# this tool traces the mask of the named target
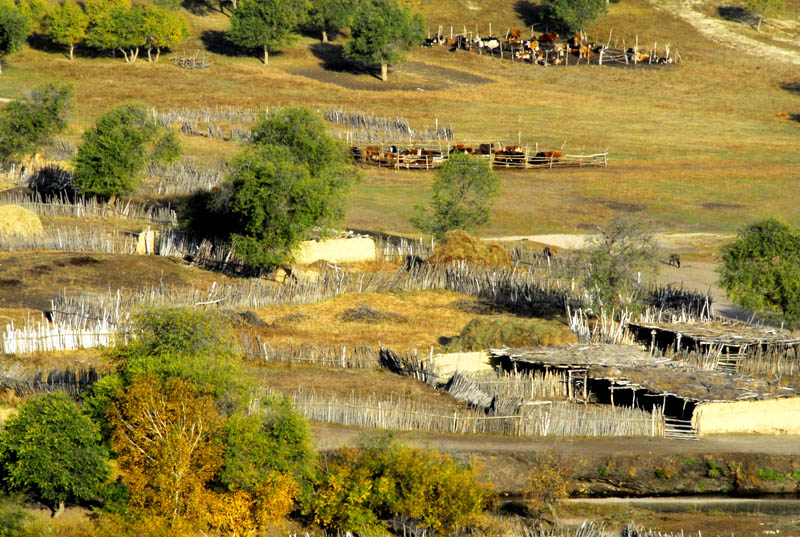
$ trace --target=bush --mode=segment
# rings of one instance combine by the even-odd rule
[[[49,84],[36,89],[29,96],[11,102],[0,111],[0,158],[6,161],[13,158],[23,158],[34,153],[54,139],[56,135],[63,131],[67,125],[65,116],[71,105],[72,87]]]
[[[430,210],[417,205],[411,223],[421,231],[440,237],[450,230],[458,230],[472,231],[488,223],[490,218],[491,201],[499,194],[500,181],[487,160],[472,156],[459,152],[455,152],[437,169],[432,189],[432,197]]]
[[[20,408],[19,414],[8,419],[0,433],[0,465],[5,473],[4,482],[10,489],[28,492],[53,510],[54,515],[63,511],[65,502],[89,501],[97,498],[109,474],[108,455],[101,443],[101,438],[97,426],[87,417],[81,413],[75,403],[63,393],[51,393],[32,398]]]
[[[770,319],[785,321],[791,323],[800,319],[800,233],[795,232],[784,223],[773,219],[769,219],[751,225],[740,231],[738,237],[733,241],[723,246],[722,251],[723,262],[718,270],[720,275],[719,284],[733,301],[745,309],[760,312]]]
[[[567,498],[569,494],[569,479],[573,472],[573,468],[567,461],[556,456],[552,452],[538,458],[536,462],[530,469],[524,494],[531,509],[540,514],[546,509],[556,521],[558,517],[554,508],[559,499]]]
[[[452,339],[446,346],[448,351],[459,352],[476,351],[505,346],[512,347],[545,346],[559,345],[578,342],[576,336],[564,323],[553,320],[519,318],[507,316],[473,319],[464,328],[459,335]]]
[[[147,163],[156,163],[167,164],[176,160],[181,154],[180,143],[175,133],[157,125],[149,118],[145,110],[136,106],[126,105],[114,109],[99,118],[95,126],[85,131],[74,161],[74,185],[81,193],[89,195],[114,196],[132,193],[137,187],[139,176]]]
[[[386,436],[359,449],[342,449],[332,460],[327,471],[317,480],[313,494],[304,506],[304,512],[326,529],[345,531],[362,531],[384,527],[387,521],[394,518],[413,519],[417,526],[439,532],[448,533],[473,523],[493,498],[491,487],[479,482],[475,468],[433,451],[406,447],[393,442]]]

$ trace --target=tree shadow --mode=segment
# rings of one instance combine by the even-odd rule
[[[380,76],[375,69],[344,57],[342,45],[327,43],[317,43],[310,46],[310,50],[315,57],[321,61],[320,66],[325,70],[329,71],[356,74],[369,74],[380,79]]]
[[[541,33],[546,33],[552,31],[560,31],[564,29],[563,22],[554,17],[548,6],[535,4],[529,0],[517,0],[514,5],[514,10],[527,27],[533,26],[535,30]]]
[[[182,0],[182,7],[191,13],[197,15],[204,15],[210,12],[217,12],[225,14],[224,8],[214,6],[206,0]]]
[[[791,82],[780,84],[780,88],[788,92],[800,95],[800,80],[795,82]]]
[[[752,15],[748,10],[740,6],[719,6],[717,9],[718,15],[722,18],[729,21],[752,25],[757,23],[757,18]]]
[[[46,34],[35,33],[27,37],[27,43],[32,49],[53,54],[59,54],[68,59],[69,57],[69,46],[53,43]],[[97,49],[79,43],[75,45],[74,54],[76,58],[106,58],[115,56],[113,50]]]

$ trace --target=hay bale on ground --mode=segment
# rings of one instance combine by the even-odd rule
[[[577,338],[567,325],[559,321],[540,319],[525,319],[508,316],[497,316],[499,317],[473,319],[465,326],[460,335],[455,337],[445,347],[450,352],[465,352],[482,350],[490,348],[499,348],[505,345],[509,347],[550,346],[577,343]]]
[[[493,268],[505,268],[511,265],[510,257],[504,248],[498,244],[488,243],[475,238],[463,231],[455,230],[446,232],[426,261],[428,264],[447,263],[454,261],[465,261],[472,264]]]
[[[44,234],[44,229],[38,216],[33,212],[16,205],[0,206],[0,237],[29,237]]]

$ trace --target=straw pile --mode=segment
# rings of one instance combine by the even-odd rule
[[[11,236],[22,237],[27,237],[44,234],[44,230],[40,220],[37,215],[33,212],[16,205],[7,205],[5,206],[0,206],[0,237],[7,237]]]
[[[499,245],[491,243],[487,243],[473,237],[463,231],[454,230],[446,232],[426,261],[430,264],[444,264],[456,261],[465,261],[471,264],[494,268],[504,268],[511,265],[511,260],[506,250]]]
[[[465,326],[460,335],[452,339],[446,346],[447,350],[453,352],[459,351],[464,352],[482,350],[490,348],[529,346],[551,346],[577,342],[577,338],[567,325],[558,321],[539,319],[525,319],[508,316],[497,316],[499,317],[473,319]]]

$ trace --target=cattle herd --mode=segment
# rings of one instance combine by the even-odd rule
[[[482,37],[477,33],[467,32],[455,35],[451,34],[449,38],[443,35],[441,26],[436,34],[427,38],[423,46],[449,46],[451,51],[462,50],[475,52],[542,66],[597,63],[601,65],[605,63],[646,64],[655,65],[672,63],[677,60],[670,55],[669,44],[665,48],[665,54],[661,57],[656,51],[656,44],[648,51],[644,52],[639,49],[638,42],[632,47],[626,47],[623,41],[623,49],[609,47],[610,41],[606,44],[589,41],[586,35],[582,33],[575,34],[564,40],[556,33],[547,33],[524,40],[520,29],[509,30],[504,38],[494,36]]]
[[[360,163],[400,169],[432,169],[438,167],[454,153],[464,153],[488,160],[493,167],[508,168],[546,168],[572,166],[607,166],[607,153],[592,155],[565,155],[562,150],[539,151],[538,147],[532,150],[528,146],[516,145],[502,145],[498,143],[477,143],[475,144],[458,144],[435,148],[412,147],[402,148],[395,145],[381,146],[353,146],[351,150],[353,158]]]

